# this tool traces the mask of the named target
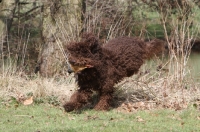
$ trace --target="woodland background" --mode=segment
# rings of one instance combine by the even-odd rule
[[[197,0],[190,1],[184,0],[169,0],[165,1],[161,0],[110,0],[106,1],[92,0],[1,0],[0,5],[1,9],[0,14],[0,39],[1,51],[1,66],[11,68],[9,65],[15,66],[16,70],[21,70],[29,74],[40,71],[42,76],[53,76],[57,74],[65,74],[63,70],[64,66],[63,46],[67,44],[70,41],[77,41],[82,32],[92,32],[96,34],[102,42],[106,42],[108,39],[120,36],[138,36],[145,40],[156,38],[160,38],[166,40],[168,43],[168,48],[172,50],[176,47],[189,49],[191,47],[187,43],[193,44],[191,40],[195,40],[200,37],[197,35],[199,23],[199,6],[200,2]]]

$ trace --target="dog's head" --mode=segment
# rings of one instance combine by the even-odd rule
[[[81,41],[79,42],[73,42],[67,45],[66,48],[68,55],[68,59],[69,65],[68,70],[69,74],[70,72],[74,72],[76,73],[81,71],[87,68],[92,68],[94,67],[95,59],[95,54],[99,52],[97,51],[101,48],[100,47],[98,43],[98,40],[96,38],[93,34],[84,34]]]

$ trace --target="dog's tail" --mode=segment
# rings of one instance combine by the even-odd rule
[[[145,42],[146,46],[146,50],[147,54],[146,53],[146,58],[149,59],[155,56],[159,55],[163,53],[165,49],[165,41],[157,39],[155,39],[148,42]]]

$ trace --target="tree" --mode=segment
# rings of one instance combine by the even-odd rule
[[[64,59],[64,54],[62,51],[63,47],[62,49],[63,42],[67,43],[69,40],[66,39],[65,36],[68,36],[69,39],[71,35],[71,38],[78,38],[79,33],[81,30],[81,10],[80,12],[81,6],[81,0],[75,0],[71,1],[63,0],[51,0],[50,2],[46,3],[44,3],[43,16],[43,29],[42,33],[43,41],[43,47],[41,53],[39,57],[39,70],[42,76],[49,77],[54,75],[64,70],[62,70]]]
[[[198,8],[199,1],[193,0],[152,0],[146,1],[148,0],[142,0],[143,3],[149,6],[153,9],[158,12],[165,34],[165,38],[167,42],[169,53],[170,60],[168,66],[169,64],[169,73],[175,74],[174,78],[181,87],[183,86],[183,81],[187,74],[186,68],[189,57],[191,52],[192,44],[192,40],[194,40],[198,32],[194,29],[197,27],[193,27],[193,24],[196,8]],[[170,32],[168,35],[168,31],[167,26],[170,27]]]
[[[12,24],[13,18],[15,11],[18,1],[19,0],[1,0],[0,3],[0,10],[1,8],[0,13],[0,43],[1,47],[0,52],[2,56],[3,53],[3,44],[7,41],[6,38],[7,38]]]

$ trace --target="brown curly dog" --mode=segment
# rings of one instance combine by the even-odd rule
[[[85,34],[80,42],[72,42],[66,46],[66,52],[69,54],[68,59],[70,66],[67,72],[74,72],[79,88],[71,97],[70,99],[64,106],[65,111],[69,112],[80,108],[86,104],[91,98],[93,91],[97,91],[100,97],[98,102],[95,107],[96,110],[109,110],[113,92],[115,90],[113,86],[120,81],[125,77],[129,77],[137,73],[139,69],[146,59],[153,57],[154,55],[163,51],[164,45],[163,41],[156,39],[149,42],[145,42],[138,38],[132,37],[119,37],[111,40],[107,43],[103,45],[100,45],[97,38],[93,34]]]

